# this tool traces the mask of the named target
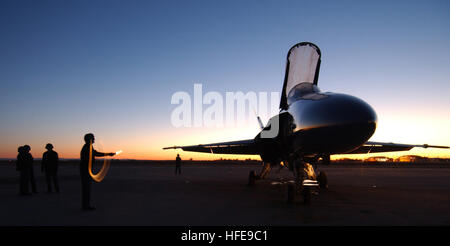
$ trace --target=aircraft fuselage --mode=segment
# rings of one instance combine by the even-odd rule
[[[295,94],[295,89],[288,99],[289,105],[287,109],[281,111],[279,115],[272,117],[267,126],[272,127],[275,121],[279,121],[279,132],[276,138],[269,139],[261,138],[261,133],[254,139],[261,144],[261,157],[268,161],[275,162],[286,158],[292,155],[303,156],[319,156],[349,152],[364,144],[373,134],[376,128],[377,121],[377,117],[375,112],[370,105],[358,98],[350,95],[329,92],[321,93],[316,86],[309,83],[304,85],[312,88],[299,88]]]

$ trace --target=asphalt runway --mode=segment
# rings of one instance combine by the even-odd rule
[[[89,212],[81,211],[81,186],[77,165],[61,164],[59,174],[61,194],[47,194],[44,177],[37,165],[34,170],[37,180],[39,193],[31,196],[18,196],[18,174],[12,164],[0,164],[0,225],[54,226],[65,225],[75,226],[98,225],[174,226],[243,225],[357,225],[450,225],[450,165],[428,167],[424,166],[401,167],[357,165],[342,165],[319,166],[320,170],[327,171],[330,189],[314,194],[310,205],[304,205],[300,196],[293,204],[286,203],[287,187],[283,183],[292,179],[292,174],[286,169],[272,171],[267,180],[259,182],[253,187],[246,187],[250,170],[260,170],[259,165],[213,164],[187,164],[182,166],[182,174],[177,177],[174,173],[174,166],[165,164],[112,163],[108,174],[103,182],[92,184],[92,200],[97,209]]]

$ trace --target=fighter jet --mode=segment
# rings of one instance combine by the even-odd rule
[[[204,152],[216,154],[236,154],[259,155],[264,163],[263,168],[259,175],[251,172],[249,176],[249,184],[253,184],[255,180],[263,179],[272,167],[277,166],[281,163],[288,166],[302,185],[312,185],[315,180],[320,187],[327,187],[327,180],[326,175],[323,171],[316,175],[312,164],[317,163],[320,159],[327,165],[330,161],[330,155],[337,154],[354,154],[399,151],[409,150],[415,147],[430,148],[450,148],[446,146],[401,144],[382,142],[374,142],[368,141],[375,131],[377,124],[377,116],[373,108],[366,102],[354,96],[345,94],[328,92],[321,92],[318,86],[318,82],[321,59],[320,49],[314,44],[309,42],[302,42],[293,46],[288,52],[284,82],[282,90],[279,114],[271,118],[264,127],[258,116],[262,130],[254,139],[198,145],[166,147],[162,149],[181,149],[185,151]]]

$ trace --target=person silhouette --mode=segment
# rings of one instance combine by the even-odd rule
[[[21,195],[32,195],[30,194],[28,185],[30,177],[29,170],[26,165],[27,165],[26,160],[26,154],[24,146],[19,146],[18,148],[18,152],[16,166],[16,170],[19,171],[20,175],[20,186],[19,193]]]
[[[21,178],[21,190],[20,194],[23,195],[29,195],[29,188],[28,190],[29,185],[31,185],[32,191],[33,193],[37,193],[36,184],[35,177],[34,179],[33,162],[33,158],[30,152],[31,148],[29,145],[25,145],[18,148],[19,152],[17,159],[18,157],[17,168],[19,169]]]
[[[85,144],[83,146],[81,150],[80,157],[81,161],[80,162],[80,168],[82,199],[82,210],[95,210],[95,207],[92,206],[90,202],[91,194],[91,187],[92,179],[89,172],[89,167],[90,147],[95,141],[95,136],[91,133],[87,133],[84,137]],[[116,153],[105,153],[99,152],[92,148],[92,166],[94,163],[96,155],[97,157],[105,156],[114,156]]]
[[[53,150],[53,146],[50,142],[44,147],[48,150],[47,151],[43,153],[43,155],[41,165],[41,171],[45,173],[48,190],[47,189],[48,194],[52,192],[52,184],[51,186],[52,181],[55,188],[56,193],[60,193],[59,186],[57,175],[58,164],[59,160],[58,153],[54,151]]]
[[[177,154],[175,166],[175,174],[181,174],[181,159],[179,155],[180,154]]]

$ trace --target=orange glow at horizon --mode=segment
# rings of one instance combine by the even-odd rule
[[[161,160],[173,160],[179,153],[184,160],[192,159],[197,160],[238,159],[242,160],[246,159],[261,160],[258,155],[239,155],[186,152],[180,149],[174,150],[163,150],[162,147],[203,144],[254,138],[259,131],[256,120],[240,127],[207,127],[175,128],[170,125],[157,129],[150,127],[142,126],[131,131],[117,132],[109,132],[98,130],[93,130],[97,140],[93,147],[99,152],[113,152],[119,150],[124,151],[112,159]],[[444,107],[431,109],[416,107],[412,107],[399,112],[388,109],[378,110],[378,126],[370,141],[388,142],[410,144],[450,145],[450,132],[447,128],[450,124],[450,116]],[[19,139],[12,141],[7,139],[0,143],[0,158],[16,159],[18,145],[28,144],[32,147],[31,152],[34,158],[41,158],[46,143],[51,142],[61,158],[78,159],[81,148],[85,142],[81,139],[87,130],[81,130],[68,136],[56,136],[51,139],[46,139],[41,136],[32,136],[31,141],[26,141]],[[418,155],[431,158],[435,157],[450,158],[450,149],[414,148],[409,151],[351,155],[333,155],[331,159],[350,158],[364,159],[373,156],[384,156],[393,158],[405,155]]]

